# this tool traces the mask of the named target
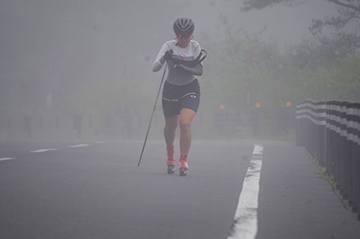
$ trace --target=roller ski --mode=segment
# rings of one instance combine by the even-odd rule
[[[167,167],[167,173],[169,174],[173,174],[175,171],[175,165],[176,161],[174,159],[174,146],[170,147],[168,147],[167,150],[167,159],[166,163]]]
[[[180,176],[186,176],[188,171],[187,156],[181,155],[179,162],[179,170]]]
[[[172,163],[172,161],[167,161],[167,173],[169,174],[173,174],[175,171],[175,161],[174,159]]]

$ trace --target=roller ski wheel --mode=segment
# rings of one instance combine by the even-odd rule
[[[167,173],[169,174],[173,174],[175,171],[175,165],[176,161],[174,159],[174,146],[169,146],[171,147],[167,147],[167,159],[166,163],[167,167]]]
[[[186,168],[181,168],[179,169],[180,175],[181,176],[186,176],[187,175],[188,169]]]
[[[175,168],[174,165],[168,165],[167,168],[167,173],[169,174],[173,174],[175,172]]]
[[[186,176],[188,171],[187,156],[181,155],[179,162],[179,170],[180,176]]]
[[[175,171],[175,164],[177,162],[173,159],[171,160],[167,160],[167,173],[169,174],[173,174]]]

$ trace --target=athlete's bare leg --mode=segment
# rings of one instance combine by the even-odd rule
[[[175,137],[176,129],[178,126],[179,119],[179,115],[177,115],[169,118],[165,118],[164,136],[167,148],[168,147],[172,147],[174,142]]]
[[[181,110],[179,123],[180,127],[180,151],[181,155],[187,156],[189,152],[191,144],[192,137],[191,130],[191,124],[196,112],[192,110],[187,108],[184,108]]]
[[[182,109],[180,115],[177,115],[169,118],[165,118],[164,136],[165,138],[166,146],[169,147],[173,146],[176,132],[176,128],[180,125],[180,153],[183,155],[188,155],[190,149],[192,137],[191,128],[191,124],[194,117],[196,113],[192,110],[187,108],[183,108],[185,109]]]

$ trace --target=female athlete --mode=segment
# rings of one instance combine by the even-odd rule
[[[161,48],[152,67],[153,72],[158,72],[167,61],[168,75],[164,84],[162,95],[162,105],[165,118],[164,136],[166,144],[167,154],[167,158],[166,162],[168,169],[168,173],[171,174],[175,172],[174,145],[175,133],[178,126],[180,127],[180,137],[179,141],[180,149],[179,170],[181,176],[185,176],[188,171],[188,166],[187,159],[190,149],[192,136],[191,133],[191,123],[198,109],[200,101],[200,90],[199,83],[195,76],[201,76],[203,72],[203,66],[201,62],[206,57],[200,58],[205,51],[201,49],[200,44],[196,41],[192,40],[195,26],[192,20],[188,18],[178,18],[173,25],[173,29],[176,36],[176,39],[165,42]]]

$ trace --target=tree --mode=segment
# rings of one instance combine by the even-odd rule
[[[266,7],[270,7],[276,4],[284,3],[285,4],[291,5],[295,5],[303,3],[309,1],[307,0],[245,0],[243,10],[247,11],[249,10],[258,9],[262,9]],[[360,11],[360,2],[356,0],[324,0],[329,2],[345,8],[359,13]]]
[[[345,27],[352,23],[357,24],[360,20],[360,0],[324,0],[330,3],[337,5],[339,7],[337,16],[327,16],[322,19],[314,19],[312,26],[308,27],[310,31],[325,48],[331,49],[337,58],[344,58],[348,56],[354,56],[357,49],[360,49],[360,37],[355,33],[347,33],[344,31]],[[244,3],[243,11],[248,11],[256,9],[261,9],[282,3],[292,6],[306,2],[309,0],[245,0]],[[332,30],[331,34],[323,34],[324,30],[327,27]]]

